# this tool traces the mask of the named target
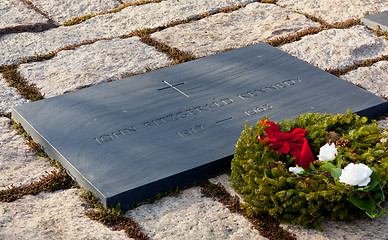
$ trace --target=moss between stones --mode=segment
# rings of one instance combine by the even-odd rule
[[[33,10],[42,15],[53,22],[54,22],[47,13],[44,12],[34,5],[31,1],[27,0],[21,0],[21,1],[30,6]]]
[[[288,232],[281,227],[279,221],[269,216],[268,214],[261,212],[251,216],[247,214],[245,210],[241,208],[238,198],[230,196],[230,195],[222,185],[218,184],[213,184],[208,181],[201,184],[202,189],[201,191],[204,196],[215,199],[221,203],[226,207],[233,213],[237,213],[243,216],[247,219],[253,224],[254,228],[258,230],[261,235],[271,240],[295,240],[296,238],[294,234]]]
[[[131,6],[137,6],[152,3],[158,3],[166,0],[142,0],[140,1],[123,3],[122,1],[118,0],[120,4],[122,4],[123,5],[119,7],[111,10],[109,10],[94,14],[89,14],[81,17],[77,17],[67,21],[63,23],[63,26],[69,26],[79,24],[85,21],[97,16],[102,15],[119,12],[125,8]]]
[[[4,113],[0,108],[0,117],[4,117],[10,119],[11,119],[11,113]]]
[[[22,186],[16,187],[12,186],[5,190],[0,191],[0,202],[11,202],[21,198],[26,195],[36,195],[43,191],[47,191],[52,192],[59,190],[68,189],[75,185],[72,180],[69,176],[64,169],[60,170],[55,169],[50,173],[40,178],[40,180],[26,186]]]
[[[357,69],[361,67],[370,67],[375,63],[382,61],[388,61],[388,55],[383,55],[383,56],[373,59],[365,60],[352,66],[342,69],[326,69],[324,70],[338,77],[349,72]],[[388,96],[383,94],[381,94],[380,97],[386,100],[388,100]],[[355,85],[366,90],[362,85],[358,84]]]
[[[81,197],[87,204],[88,206],[94,208],[84,213],[93,220],[99,221],[112,230],[117,231],[124,230],[128,237],[138,240],[148,239],[150,237],[141,231],[141,227],[131,218],[124,216],[124,212],[119,205],[115,208],[105,208],[99,203],[94,195],[90,192],[87,192],[81,195]]]
[[[18,64],[12,64],[14,65],[3,66],[5,65],[0,66],[0,72],[8,83],[11,85],[9,86],[15,87],[22,96],[27,99],[32,101],[36,101],[44,98],[42,94],[39,91],[35,84],[29,84],[27,80],[23,77],[20,74],[17,70],[18,66]]]
[[[345,29],[360,24],[360,19],[354,19],[348,20],[344,22],[339,23],[329,24],[318,18],[307,15],[309,16],[308,18],[313,20],[314,19],[323,25],[320,27],[306,29],[296,33],[288,35],[289,36],[281,36],[265,42],[275,47],[290,43],[297,41],[299,41],[302,37],[310,35],[314,35],[319,33],[325,30],[334,29]]]
[[[141,41],[146,44],[154,47],[160,52],[166,53],[170,58],[174,60],[175,64],[177,64],[189,61],[196,59],[197,58],[193,55],[189,53],[187,53],[176,48],[172,48],[167,45],[156,40],[151,37],[150,35],[146,34],[139,34],[140,38],[141,36]]]
[[[356,69],[362,67],[369,67],[376,63],[380,61],[387,61],[388,59],[388,55],[383,55],[383,56],[376,58],[362,61],[352,66],[342,69],[326,69],[324,70],[336,76],[340,76]]]

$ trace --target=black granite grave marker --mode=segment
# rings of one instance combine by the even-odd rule
[[[370,117],[375,117],[388,111],[388,103],[370,93],[266,44],[262,43],[136,76],[16,107],[12,113],[13,118],[21,123],[34,140],[41,144],[48,154],[58,160],[81,185],[96,194],[104,205],[114,206],[119,200],[124,208],[135,202],[143,201],[160,192],[213,176],[228,167],[245,120],[252,124],[265,115],[274,120],[290,119],[307,112],[317,112],[344,113],[348,109]]]
[[[370,27],[375,29],[379,26],[381,30],[386,31],[388,31],[388,9],[387,11],[381,12],[376,14],[368,15],[363,18],[362,17],[362,22],[366,25]]]

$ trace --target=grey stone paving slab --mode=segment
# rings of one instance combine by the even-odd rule
[[[379,28],[384,31],[388,31],[388,10],[386,10],[386,11],[378,13],[379,14],[368,15],[363,18],[362,17],[362,22],[366,25],[374,29]]]
[[[9,86],[9,85],[0,73],[0,111],[4,113],[6,113],[10,112],[12,108],[18,105],[28,102],[28,100],[24,99],[17,91],[15,88]]]
[[[73,50],[67,50],[59,52],[57,56],[52,59],[40,62],[34,62],[20,65],[19,70],[22,76],[26,78],[30,83],[34,83],[46,97],[51,97],[62,94],[67,91],[71,91],[84,86],[95,85],[110,79],[118,78],[123,74],[133,72],[133,73],[145,71],[148,68],[162,67],[168,65],[171,61],[166,54],[157,51],[155,48],[142,43],[138,37],[124,39],[118,39],[99,41],[93,44],[82,46]]]
[[[240,202],[240,203],[244,203],[243,198],[240,194],[239,194],[231,187],[230,176],[226,174],[222,174],[222,175],[212,178],[209,179],[209,183],[210,182],[214,184],[221,184],[231,196],[236,196],[239,198]]]
[[[123,231],[112,231],[104,225],[85,216],[86,207],[79,197],[82,191],[78,189],[68,189],[51,193],[45,192],[35,196],[27,195],[21,199],[8,203],[0,203],[0,239],[19,239],[38,240],[59,239],[57,240],[79,239],[90,240],[88,239],[109,240],[129,239]]]
[[[386,128],[388,132],[388,117],[382,120],[380,120],[379,119],[378,124],[381,128]]]
[[[323,231],[320,231],[312,229],[305,229],[304,227],[296,225],[282,224],[281,225],[284,229],[290,232],[295,234],[298,240],[309,240],[313,239],[322,240],[335,240],[339,239],[364,240],[364,239],[373,240],[388,239],[388,233],[387,229],[388,223],[388,217],[384,217],[376,219],[363,219],[356,220],[351,223],[347,223],[339,221],[333,221],[328,219],[322,223]]]
[[[364,26],[357,25],[348,29],[332,29],[321,32],[317,34],[303,37],[300,41],[295,42],[281,46],[280,48],[298,58],[308,62],[322,69],[340,69],[348,67],[362,61],[379,57],[388,54],[388,42],[382,37],[377,37]]]
[[[28,146],[25,142],[22,136],[18,134],[15,129],[11,129],[10,121],[8,118],[0,117],[0,190],[6,189],[12,185],[16,186],[29,184],[37,180],[42,176],[45,175],[45,171],[51,172],[54,169],[51,165],[48,160],[37,156],[35,152],[30,150]]]
[[[18,0],[17,1],[11,0],[0,0],[0,30],[7,27],[13,27],[21,25],[31,24],[38,23],[45,23],[49,20],[40,14],[36,12],[30,7],[26,4]]]
[[[311,111],[338,113],[344,113],[349,109],[367,116],[376,117],[388,111],[388,103],[372,94],[289,55],[265,43],[262,43],[158,70],[98,86],[17,107],[13,112],[13,119],[22,123],[27,132],[42,145],[47,153],[60,162],[81,185],[95,194],[104,205],[115,206],[119,200],[123,207],[132,201],[141,202],[156,194],[178,186],[185,185],[213,176],[229,166],[229,158],[235,151],[234,145],[240,135],[245,120],[255,122],[265,114],[275,120],[289,119]],[[331,88],[331,95],[326,90]]]
[[[381,11],[388,10],[388,5],[386,0],[343,0],[339,1],[331,0],[280,0],[276,3],[287,8],[291,9],[312,15],[321,18],[329,23],[342,22],[351,19],[364,17],[368,12]]]
[[[116,8],[120,6],[120,3],[116,0],[79,0],[75,1],[67,0],[29,0],[36,6],[41,10],[45,12],[54,20],[61,24],[67,20],[70,20],[76,17],[81,17],[89,14],[93,14]]]
[[[230,48],[236,48],[266,40],[280,36],[284,36],[307,28],[320,26],[320,24],[314,22],[301,15],[272,4],[253,3],[237,11],[230,13],[222,13],[211,16],[192,23],[180,25],[152,34],[153,37],[165,43],[170,46],[195,54],[197,56],[202,56],[212,54]]]
[[[377,96],[384,95],[388,98],[388,61],[382,61],[374,64],[370,67],[362,67],[341,76],[341,78],[350,82],[354,84],[359,84],[367,90],[377,95]]]
[[[126,215],[132,217],[152,239],[217,239],[221,240],[228,239],[267,239],[260,235],[258,231],[254,229],[251,223],[242,216],[231,212],[219,202],[202,196],[199,187],[183,190],[178,197],[166,197],[152,204],[143,205],[127,212]]]
[[[0,38],[0,64],[9,64],[19,61],[25,57],[30,57],[51,52],[65,46],[80,43],[84,41],[89,40],[119,36],[127,34],[136,29],[151,28],[165,25],[173,20],[180,19],[184,19],[221,8],[252,2],[254,0],[215,0],[211,1],[203,0],[168,0],[162,2],[124,8],[121,12],[98,16],[80,24],[72,26],[55,28],[41,33],[24,33],[7,35]]]

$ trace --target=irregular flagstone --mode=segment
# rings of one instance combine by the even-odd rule
[[[240,194],[239,194],[232,188],[230,180],[230,176],[226,174],[223,174],[214,178],[210,178],[209,181],[210,183],[218,185],[216,184],[218,184],[222,185],[228,193],[232,196],[237,196],[239,199],[240,203],[244,203],[243,198]]]
[[[0,239],[27,239],[31,240],[52,239],[104,239],[108,240],[125,239],[129,239],[123,231],[112,231],[104,225],[85,216],[86,206],[78,196],[83,192],[77,188],[53,192],[44,192],[34,196],[29,195],[25,196],[21,199],[8,203],[0,203]]]
[[[38,62],[33,62],[26,64],[21,64],[19,68],[21,75],[27,79],[30,83],[34,83],[46,97],[51,97],[62,94],[67,91],[71,91],[84,86],[94,85],[114,78],[118,78],[123,74],[131,72],[139,72],[144,71],[148,68],[161,67],[168,65],[171,61],[166,54],[157,51],[155,48],[142,43],[137,36],[132,38],[107,40],[99,41],[93,44],[82,46],[73,50],[66,50],[59,52],[57,56],[49,60]]]
[[[322,69],[342,69],[353,65],[362,61],[379,57],[388,54],[388,42],[382,37],[377,37],[365,27],[360,25],[357,25],[348,29],[332,29],[324,31],[314,35],[305,36],[301,40],[281,46],[280,49],[289,53],[296,57],[316,66]]]
[[[388,97],[388,61],[381,61],[374,64],[370,67],[361,67],[357,69],[346,74],[339,76],[343,79],[354,84],[359,85],[378,96],[384,96]]]
[[[351,223],[346,223],[342,221],[337,221],[327,220],[322,223],[323,231],[319,231],[314,229],[306,229],[302,226],[297,225],[281,224],[280,226],[286,230],[290,232],[295,234],[298,240],[309,240],[313,239],[322,240],[350,239],[354,240],[365,239],[377,240],[384,239],[388,239],[388,233],[387,229],[388,223],[388,217],[373,219],[364,219],[356,220]]]
[[[388,133],[388,117],[385,117],[387,118],[377,121],[378,126],[381,128],[387,129],[386,130]]]
[[[236,48],[281,36],[284,36],[307,28],[320,26],[321,25],[308,19],[304,16],[290,11],[272,4],[252,3],[241,9],[230,13],[219,13],[192,23],[179,25],[150,35],[172,47],[193,53],[197,56],[202,56],[216,53],[224,50],[228,48]]]
[[[79,0],[75,1],[63,0],[29,0],[36,6],[41,10],[47,13],[50,17],[56,21],[61,24],[67,20],[73,19],[73,18],[101,12],[111,9],[119,7],[120,3],[116,0]]]
[[[9,118],[0,117],[0,190],[4,190],[12,185],[16,186],[29,184],[37,180],[47,172],[51,172],[54,168],[49,162],[49,161],[41,157],[38,157],[34,151],[30,150],[28,146],[24,141],[23,137],[17,133],[15,129],[11,129],[11,124]]]
[[[143,205],[127,212],[125,215],[133,218],[152,239],[266,239],[259,234],[253,227],[250,222],[240,215],[231,212],[219,202],[209,198],[202,197],[199,186],[182,191],[178,197],[166,197],[152,204]]]
[[[280,0],[276,3],[287,8],[309,14],[318,17],[320,17],[324,20],[329,23],[342,22],[351,19],[364,17],[368,12],[371,13],[377,11],[381,11],[388,10],[388,5],[386,0],[343,0],[339,1],[335,0]]]
[[[7,27],[13,27],[21,25],[33,24],[38,23],[47,23],[48,19],[36,12],[30,7],[26,4],[18,0],[17,1],[13,0],[14,1],[8,0],[0,0],[0,30]]]
[[[29,101],[25,99],[17,92],[18,91],[14,88],[9,86],[9,85],[0,73],[0,111],[4,113],[7,113],[11,111],[13,107],[20,105],[27,102]]]
[[[66,27],[60,27],[39,33],[29,33],[11,34],[0,37],[0,65],[14,63],[26,57],[32,57],[41,54],[45,54],[58,49],[69,45],[76,44],[89,40],[119,36],[127,34],[137,29],[152,28],[163,26],[173,20],[182,19],[193,17],[205,12],[214,11],[221,8],[249,3],[256,0],[214,0],[210,1],[204,0],[168,0],[158,3],[153,3],[128,7],[117,13],[101,15],[93,18],[80,24]]]

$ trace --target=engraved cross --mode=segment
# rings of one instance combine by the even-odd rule
[[[189,95],[185,93],[181,90],[176,87],[177,86],[184,84],[186,83],[184,82],[183,82],[176,84],[172,85],[172,84],[164,80],[162,82],[166,84],[167,85],[169,86],[167,87],[166,87],[158,89],[159,91],[162,90],[169,88],[171,88],[177,91],[186,97],[189,97]]]

